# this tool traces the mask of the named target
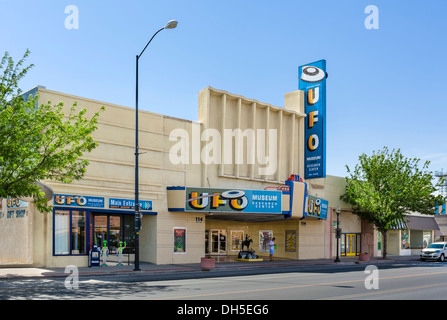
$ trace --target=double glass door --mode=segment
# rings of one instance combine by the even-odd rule
[[[210,230],[208,234],[209,234],[209,253],[213,255],[225,255],[227,252],[227,234],[226,230]]]
[[[93,233],[93,244],[99,247],[102,247],[105,241],[109,249],[110,253],[116,253],[120,242],[126,242],[126,248],[125,252],[127,253],[133,250],[134,246],[134,217],[129,215],[96,214],[93,214],[93,224],[94,228]]]
[[[342,234],[341,243],[341,249],[342,255],[349,256],[355,256],[359,254],[360,252],[360,234],[356,233],[344,233],[346,234]]]

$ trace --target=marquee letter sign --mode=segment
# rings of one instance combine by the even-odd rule
[[[230,213],[238,212],[259,213],[282,214],[282,191],[244,190],[236,189],[232,190],[207,188],[196,188],[186,187],[186,202],[185,211],[225,212]]]
[[[299,67],[299,89],[305,92],[305,111],[306,115],[305,136],[305,179],[320,178],[324,178],[326,174],[326,84],[327,73],[326,72],[326,60],[320,60],[315,62]]]

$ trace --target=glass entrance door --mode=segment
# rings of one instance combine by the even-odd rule
[[[116,254],[117,253],[117,249],[119,246],[119,242],[121,242],[123,237],[122,230],[122,217],[120,216],[110,215],[109,218],[109,249],[112,254]]]
[[[126,242],[126,248],[124,249],[124,253],[134,253],[135,247],[135,220],[133,215],[103,214],[92,213],[93,220],[92,239],[94,241],[90,245],[97,245],[100,249],[103,245],[103,241],[106,241],[111,254],[116,252],[120,242]]]
[[[360,234],[343,234],[342,239],[342,251],[343,255],[350,256],[355,256],[359,254],[360,252]]]
[[[94,215],[94,240],[93,244],[100,248],[103,246],[103,241],[107,241],[108,244],[108,216],[106,215]]]
[[[211,254],[220,255],[225,255],[227,252],[227,235],[226,230],[211,230],[210,233],[210,252]]]

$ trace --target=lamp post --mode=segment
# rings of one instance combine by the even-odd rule
[[[336,252],[336,260],[335,258],[334,262],[340,262],[339,255],[339,241],[341,237],[341,230],[339,226],[339,218],[341,211],[342,210],[338,207],[336,210],[337,220],[336,237],[337,241]]]
[[[136,56],[136,101],[135,142],[135,262],[134,271],[140,271],[139,266],[139,234],[141,227],[141,215],[139,205],[139,164],[138,160],[139,156],[139,147],[138,134],[139,130],[138,117],[138,75],[139,59],[155,36],[161,31],[165,29],[172,29],[177,28],[178,22],[174,20],[170,20],[166,25],[155,33],[146,45],[140,54]]]

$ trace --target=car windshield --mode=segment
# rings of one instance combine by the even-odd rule
[[[432,244],[427,248],[431,248],[442,249],[444,245],[442,244]]]

